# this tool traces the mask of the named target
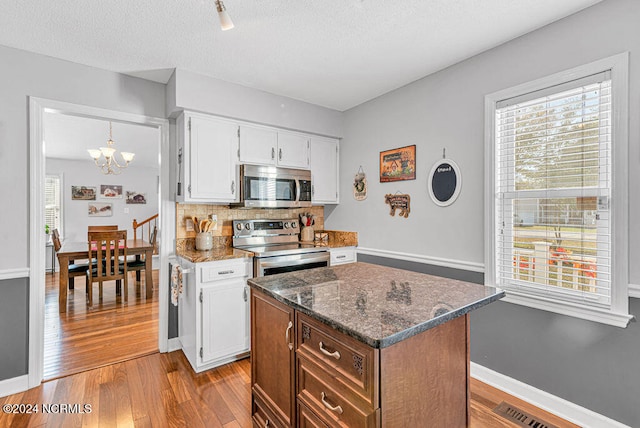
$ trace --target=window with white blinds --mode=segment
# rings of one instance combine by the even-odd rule
[[[60,231],[61,227],[61,180],[59,176],[51,175],[47,175],[45,179],[45,225],[48,225],[50,230],[57,229]]]
[[[496,191],[499,196],[496,200],[496,240],[498,285],[506,289],[513,288],[580,302],[587,305],[609,305],[611,301],[610,284],[611,249],[609,203],[611,176],[611,81],[605,73],[587,78],[597,83],[574,82],[571,89],[563,88],[544,94],[534,93],[513,102],[500,102],[496,111]]]
[[[487,127],[487,185],[486,226],[487,248],[485,282],[506,289],[506,301],[625,327],[631,317],[628,312],[628,210],[627,206],[628,100],[628,56],[622,54],[488,95],[485,100]]]

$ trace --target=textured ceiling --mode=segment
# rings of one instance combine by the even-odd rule
[[[596,3],[601,0],[317,0],[269,0],[225,0],[226,7],[236,26],[225,33],[220,30],[213,0],[55,0],[0,0],[0,44],[162,82],[166,82],[175,67],[269,92],[340,110],[345,110]]]

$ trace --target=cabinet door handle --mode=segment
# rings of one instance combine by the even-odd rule
[[[332,406],[325,400],[326,396],[325,392],[321,392],[321,401],[322,403],[326,408],[339,414],[343,414],[343,410],[341,406]]]
[[[275,159],[275,149],[276,148],[272,147],[271,156],[272,160]]]
[[[243,298],[245,302],[246,302],[248,298],[247,291],[247,287],[245,286],[243,293]]]
[[[293,350],[293,344],[294,343],[290,342],[290,332],[293,326],[293,325],[292,321],[289,321],[288,326],[285,333],[285,339],[288,345],[289,349],[289,350]]]
[[[270,421],[267,419],[265,423],[264,427],[267,428],[269,427]]]
[[[232,180],[231,187],[231,193],[234,194],[235,192],[235,180]]]
[[[330,352],[325,348],[323,343],[321,340],[319,343],[319,349],[324,355],[335,358],[337,360],[339,360],[341,357],[340,353],[338,351]]]
[[[281,162],[282,158],[282,150],[280,147],[279,152],[279,159]]]

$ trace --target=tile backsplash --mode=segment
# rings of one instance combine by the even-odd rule
[[[196,234],[195,231],[187,231],[186,224],[186,220],[194,216],[200,220],[207,218],[211,215],[217,215],[218,225],[216,230],[211,232],[214,237],[233,237],[233,229],[232,224],[233,220],[254,219],[299,219],[300,213],[310,213],[315,216],[315,221],[314,230],[324,230],[324,206],[316,206],[309,208],[269,209],[246,209],[230,208],[229,206],[198,204],[176,204],[176,240],[195,239]]]

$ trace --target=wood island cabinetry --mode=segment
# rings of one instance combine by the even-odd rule
[[[496,288],[371,264],[356,262],[256,278],[248,280],[251,289],[252,391],[252,414],[255,427],[332,427],[357,428],[380,427],[467,427],[469,422],[469,312],[502,298],[505,292]]]
[[[281,303],[259,291],[252,289],[252,361],[253,419],[256,426],[343,427],[421,426],[428,420],[432,426],[461,427],[467,426],[469,404],[468,385],[469,356],[468,351],[468,314],[382,349],[373,348]]]

